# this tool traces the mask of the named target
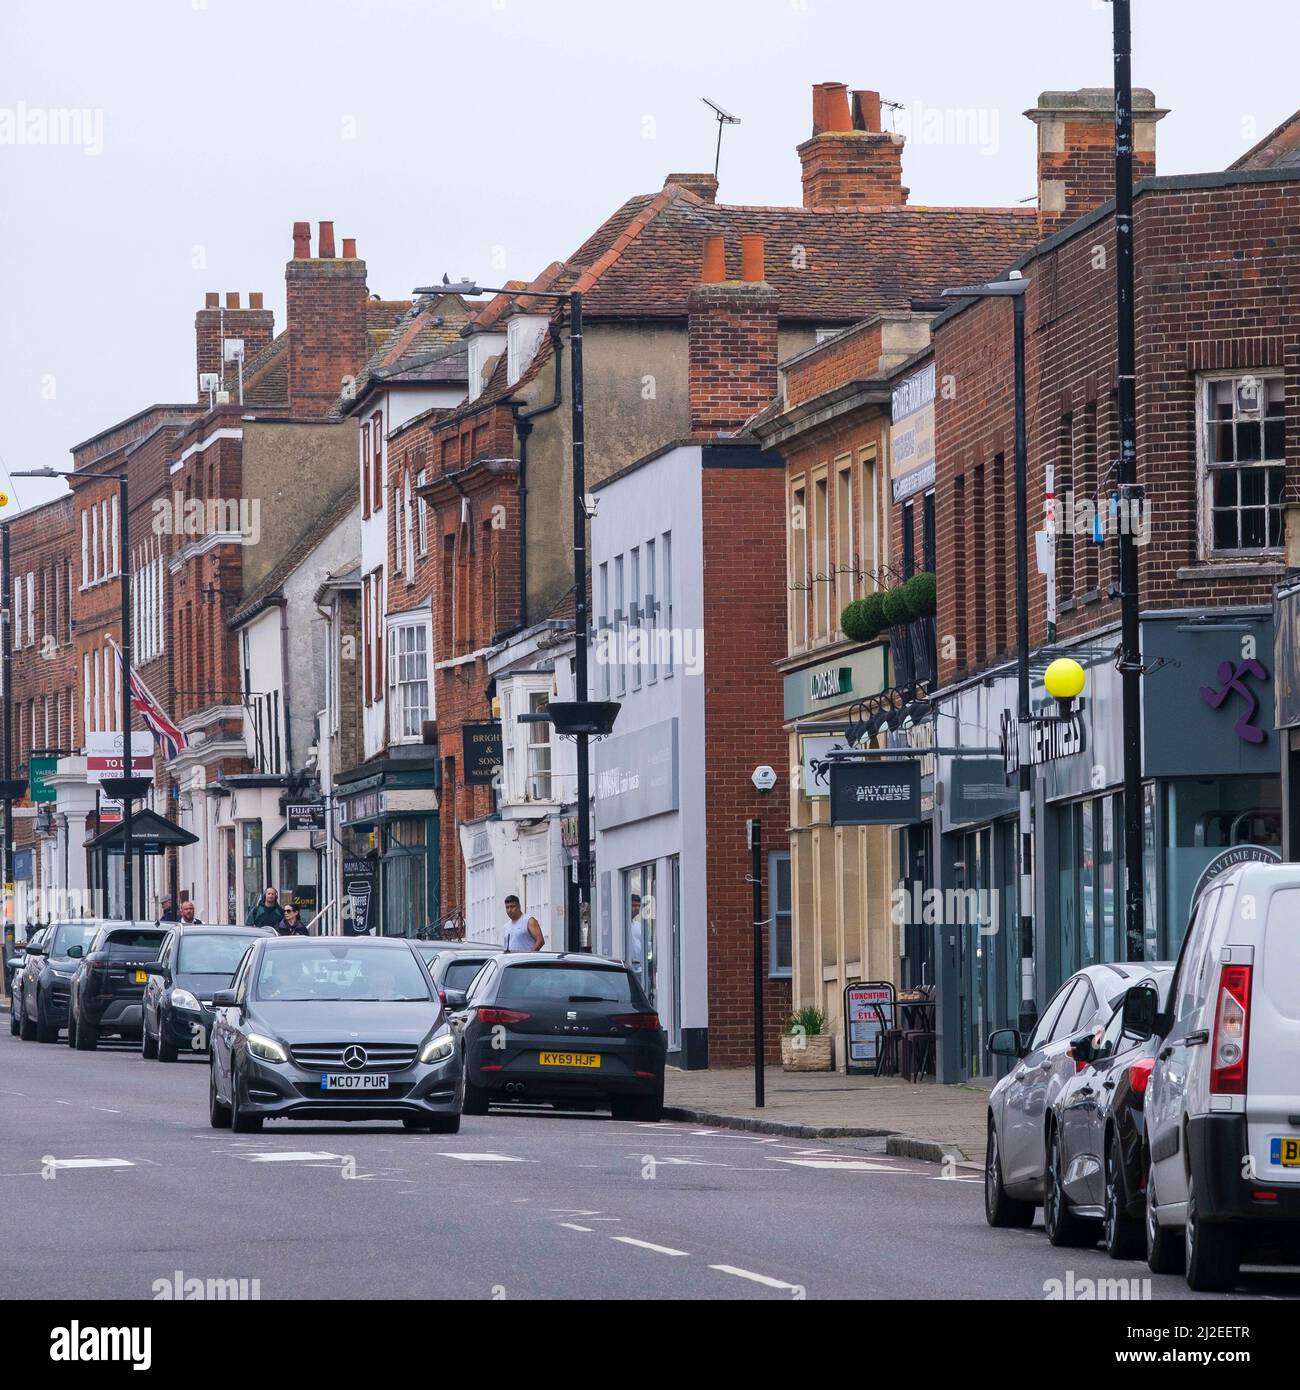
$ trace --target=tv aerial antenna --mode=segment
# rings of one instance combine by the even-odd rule
[[[714,176],[718,176],[720,165],[720,158],[723,130],[725,126],[742,124],[741,118],[730,113],[707,97],[700,98],[713,112],[718,123],[718,134]]]

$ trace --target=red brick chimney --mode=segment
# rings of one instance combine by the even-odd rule
[[[901,155],[904,141],[901,135],[881,130],[881,106],[879,92],[849,90],[843,83],[822,83],[813,88],[813,136],[798,147],[803,173],[803,204],[808,208],[883,206],[905,204],[909,191],[902,183]]]
[[[345,379],[358,373],[368,358],[366,264],[354,256],[335,257],[333,223],[320,223],[320,256],[311,257],[309,223],[294,224],[294,256],[286,267],[286,329],[289,341],[288,384],[290,414],[308,417],[325,415],[344,388]],[[349,238],[344,245],[355,253],[355,243]]]
[[[687,190],[697,195],[705,202],[711,204],[716,203],[719,186],[718,178],[713,173],[672,173],[666,178],[664,187],[676,186]]]
[[[689,303],[689,377],[690,431],[692,435],[735,434],[744,421],[768,405],[777,392],[778,293],[764,279],[764,238],[754,233],[742,236],[742,280],[727,280],[725,241],[719,234],[705,238],[701,283],[690,292]]]
[[[247,364],[274,336],[273,312],[263,308],[261,293],[250,293],[246,309],[242,307],[239,292],[227,292],[224,307],[219,294],[209,291],[205,297],[205,306],[196,313],[195,323],[196,345],[196,400],[206,401],[209,394],[198,386],[198,375],[212,372],[224,377],[227,390],[237,381],[238,369],[234,364],[223,364],[223,339],[242,339],[244,343],[244,359]]]
[[[1114,196],[1114,94],[1111,88],[1090,88],[1073,91],[1048,91],[1041,93],[1037,107],[1023,113],[1036,125],[1038,138],[1038,200],[1040,237],[1047,237],[1102,205]],[[1156,107],[1151,90],[1137,87],[1133,90],[1134,180],[1156,175],[1156,124],[1169,112]]]

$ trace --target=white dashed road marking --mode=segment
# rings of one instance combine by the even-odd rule
[[[894,1165],[866,1160],[844,1159],[835,1158],[823,1159],[773,1158],[774,1162],[815,1169],[899,1173],[907,1171]]]
[[[593,1233],[593,1228],[569,1222],[558,1223],[561,1228],[568,1229],[572,1231],[584,1233]]]
[[[672,1257],[688,1257],[690,1253],[624,1236],[611,1237],[612,1240]]]
[[[42,1160],[55,1169],[86,1169],[109,1168],[125,1168],[135,1166],[133,1162],[128,1160],[115,1158],[93,1158],[80,1157],[76,1158]]]
[[[439,1155],[464,1161],[480,1162],[523,1163],[536,1161],[517,1157],[491,1153],[444,1152]]]
[[[800,1286],[793,1285],[777,1279],[729,1265],[716,1264],[710,1265],[711,1269],[758,1283],[768,1287],[793,1292],[800,1292]]]
[[[335,1162],[341,1162],[345,1156],[327,1152],[303,1151],[271,1151],[265,1152],[240,1153],[238,1157],[254,1162],[266,1163],[273,1162],[292,1162],[317,1163],[328,1160]]]

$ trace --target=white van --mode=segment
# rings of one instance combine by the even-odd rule
[[[1235,1286],[1241,1262],[1300,1262],[1300,864],[1246,863],[1213,880],[1197,902],[1163,1014],[1149,987],[1137,986],[1125,996],[1125,1026],[1160,1040],[1145,1106],[1149,1167],[1146,1214],[1148,1259],[1153,1272],[1175,1272],[1184,1264],[1189,1285],[1196,1290],[1225,1290]]]

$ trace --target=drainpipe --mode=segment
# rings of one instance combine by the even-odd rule
[[[533,429],[533,421],[558,409],[562,401],[562,377],[563,355],[559,332],[552,326],[549,331],[554,363],[554,388],[552,400],[547,404],[528,410],[522,410],[517,406],[512,407],[520,451],[518,480],[520,604],[520,630],[528,628],[527,558],[527,471],[528,441]]]

